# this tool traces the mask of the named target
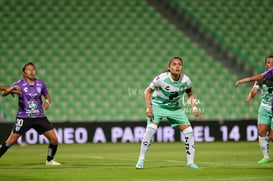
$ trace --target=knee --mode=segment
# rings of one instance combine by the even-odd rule
[[[52,132],[45,134],[45,135],[50,143],[50,144],[57,145],[58,143],[58,139],[55,133],[52,131]]]
[[[49,140],[50,144],[57,145],[58,144],[58,140],[57,137],[53,137],[55,138],[52,138]]]
[[[260,137],[265,137],[266,135],[267,130],[265,129],[260,129],[259,128],[258,133]]]

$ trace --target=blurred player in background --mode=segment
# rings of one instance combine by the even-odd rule
[[[16,117],[16,121],[8,139],[1,145],[0,152],[0,157],[14,144],[21,135],[26,133],[31,128],[35,129],[39,134],[43,134],[49,141],[48,152],[46,163],[46,165],[62,165],[53,159],[55,155],[57,150],[58,142],[57,137],[52,126],[48,120],[44,113],[44,109],[47,110],[51,102],[51,99],[46,86],[42,80],[36,78],[36,67],[32,62],[25,64],[22,70],[23,72],[23,78],[18,81],[13,83],[11,87],[3,91],[2,95],[5,96],[12,92],[8,90],[14,90],[21,91],[21,94],[18,99],[18,112]],[[42,97],[46,98],[43,104]]]
[[[147,108],[146,113],[148,120],[146,130],[143,137],[141,145],[139,158],[135,168],[140,169],[144,168],[144,163],[146,154],[151,144],[160,122],[163,118],[167,118],[172,127],[178,129],[185,137],[185,145],[187,157],[187,161],[186,168],[192,168],[197,169],[200,167],[194,163],[194,158],[195,150],[194,141],[193,130],[187,116],[183,111],[180,104],[179,105],[179,100],[184,93],[187,94],[195,115],[199,119],[201,119],[201,116],[195,103],[195,98],[192,91],[192,85],[191,81],[189,77],[182,73],[183,64],[183,60],[179,57],[171,57],[168,63],[168,71],[162,73],[155,78],[145,90],[145,100]]]
[[[256,81],[247,98],[247,102],[250,103],[259,90],[261,91],[261,102],[258,113],[258,125],[259,139],[258,137],[260,147],[264,158],[257,162],[260,163],[268,163],[270,162],[269,151],[269,143],[267,137],[267,131],[270,129],[272,120],[271,104],[273,96],[273,79],[263,79],[259,81]],[[268,70],[273,67],[273,56],[268,56],[265,61],[265,65],[267,71]]]

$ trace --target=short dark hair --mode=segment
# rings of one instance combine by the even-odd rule
[[[269,58],[273,58],[273,55],[270,55],[266,57],[265,60],[265,65],[267,62],[268,57]]]
[[[36,70],[36,66],[33,64],[35,63],[29,62],[23,66],[22,70],[24,73],[26,68],[28,65],[32,65]]]
[[[168,67],[169,67],[172,61],[172,60],[177,59],[179,59],[180,60],[182,65],[183,65],[183,61],[181,57],[177,56],[174,56],[170,58],[168,62]]]

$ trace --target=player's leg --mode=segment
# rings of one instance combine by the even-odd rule
[[[171,118],[168,119],[172,127],[177,127],[181,133],[182,134],[184,135],[185,139],[185,147],[186,151],[187,161],[186,167],[189,168],[194,168],[196,169],[200,167],[194,163],[195,149],[195,144],[194,139],[193,130],[189,121],[187,117],[184,112],[180,109],[179,110],[172,112]]]
[[[271,112],[261,107],[259,108],[258,119],[258,132],[259,136],[258,139],[261,151],[263,155],[263,159],[257,162],[260,163],[268,163],[270,162],[269,151],[269,142],[267,136],[267,131],[269,130],[269,126],[271,123]]]
[[[49,165],[53,164],[56,165],[60,165],[62,164],[58,163],[55,161],[54,160],[55,155],[57,151],[58,143],[57,137],[53,129],[52,130],[46,131],[44,134],[45,137],[49,140],[48,151],[47,158],[47,162],[45,162]],[[49,164],[50,163],[52,164]]]
[[[14,144],[21,135],[22,134],[14,133],[12,130],[7,140],[3,143],[2,144],[1,146],[0,144],[0,157]]]
[[[180,125],[182,126],[178,126],[179,129],[182,134],[184,135],[185,139],[185,146],[187,159],[187,163],[186,167],[189,168],[200,168],[194,163],[195,149],[195,145],[193,131],[192,127],[190,125],[186,126],[184,125]]]
[[[54,158],[56,154],[58,146],[58,139],[56,134],[52,126],[49,122],[47,118],[46,117],[41,119],[37,121],[39,121],[39,127],[35,127],[36,131],[38,131],[39,134],[43,133],[44,136],[48,139],[49,143],[48,148],[48,152],[47,156],[46,165],[60,165],[62,164],[54,160]]]
[[[7,140],[1,145],[0,152],[0,157],[17,141],[19,137],[27,131],[31,126],[31,122],[28,122],[27,120],[19,118],[17,118],[15,122],[12,130]]]
[[[258,138],[261,151],[263,155],[263,159],[262,159],[257,163],[268,163],[270,162],[269,153],[269,144],[268,139],[266,135],[268,129],[268,125],[264,124],[258,124],[259,136]]]
[[[144,162],[146,155],[147,151],[148,151],[153,139],[158,127],[157,123],[152,123],[152,122],[147,124],[146,130],[144,134],[142,139],[140,151],[138,161],[135,168],[140,169],[144,167]]]
[[[271,125],[271,127],[269,137],[272,142],[273,142],[273,125]]]
[[[136,166],[137,169],[141,169],[144,167],[144,163],[147,152],[148,151],[153,139],[158,127],[158,125],[160,122],[162,118],[163,115],[164,117],[164,109],[160,108],[156,106],[153,106],[153,113],[154,117],[152,118],[148,118],[147,122],[147,126],[144,134],[142,139],[140,151],[139,157]]]

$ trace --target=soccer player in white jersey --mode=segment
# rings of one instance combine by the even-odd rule
[[[267,78],[257,81],[256,81],[247,98],[247,102],[251,102],[256,94],[260,89],[261,93],[261,102],[258,113],[258,131],[259,135],[258,139],[261,151],[263,155],[263,159],[259,160],[258,163],[268,163],[270,162],[269,151],[269,142],[266,135],[269,130],[269,129],[273,127],[272,122],[272,113],[271,106],[272,108],[273,88],[273,77],[271,78]],[[268,70],[273,67],[273,56],[267,56],[265,60],[265,64],[266,70]],[[271,131],[271,136],[273,133],[273,131]]]
[[[187,94],[195,115],[199,119],[201,119],[201,116],[195,103],[195,98],[192,91],[192,84],[190,78],[186,75],[182,73],[183,63],[182,58],[175,56],[177,57],[171,57],[168,63],[168,71],[162,73],[155,78],[145,90],[145,100],[147,108],[146,113],[148,120],[146,130],[143,137],[141,145],[139,158],[135,168],[140,169],[144,168],[144,162],[146,154],[151,144],[153,138],[157,130],[159,124],[162,119],[166,118],[173,128],[177,128],[185,137],[185,145],[187,157],[187,162],[186,167],[191,168],[197,169],[200,167],[194,163],[194,158],[195,150],[194,141],[193,130],[187,116],[183,111],[178,101],[185,92]]]

